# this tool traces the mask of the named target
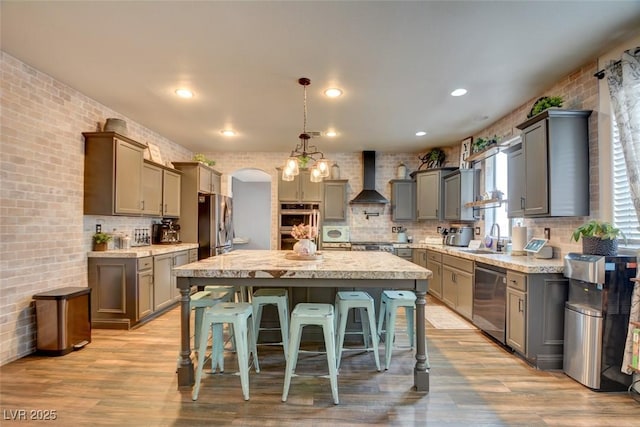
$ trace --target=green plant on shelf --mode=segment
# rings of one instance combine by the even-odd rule
[[[547,109],[555,107],[562,107],[563,102],[563,98],[560,96],[545,97],[547,96],[538,99],[534,104],[527,117],[530,118],[538,114]]]
[[[98,232],[93,235],[93,241],[97,244],[99,244],[106,243],[112,239],[112,236],[108,234],[102,232]]]
[[[199,154],[195,154],[193,158],[194,160],[200,162],[209,166],[211,166],[215,165],[216,162],[213,160],[208,159],[204,154],[198,153]]]
[[[609,223],[596,220],[592,220],[575,229],[572,234],[572,240],[579,241],[581,237],[596,237],[605,240],[613,240],[622,237],[626,242],[626,237],[622,230],[613,226]]]

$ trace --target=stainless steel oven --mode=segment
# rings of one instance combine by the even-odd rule
[[[280,205],[279,224],[279,250],[292,250],[297,240],[291,236],[292,227],[298,225],[303,224],[307,225],[310,224],[311,216],[319,212],[319,204],[297,204],[285,203]],[[317,224],[319,230],[321,224]]]

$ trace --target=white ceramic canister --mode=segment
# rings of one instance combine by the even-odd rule
[[[406,166],[402,163],[401,162],[397,169],[397,178],[400,179],[406,179],[407,171],[407,170]]]
[[[336,162],[334,163],[331,168],[331,179],[336,180],[340,179],[340,169]]]

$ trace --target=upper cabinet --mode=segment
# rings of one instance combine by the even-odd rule
[[[323,184],[324,188],[323,219],[330,221],[342,221],[346,220],[346,207],[347,203],[346,192],[346,187],[349,180],[325,180]]]
[[[460,169],[444,177],[444,220],[471,221],[475,221],[473,207],[465,207],[466,204],[474,201],[477,191],[479,174],[480,170],[476,169]]]
[[[113,132],[88,132],[83,134],[85,141],[84,196],[84,214],[97,215],[144,215],[143,188],[143,165],[145,145]]]
[[[589,216],[589,146],[588,121],[591,111],[584,111],[549,109],[516,126],[522,130],[522,143],[509,150],[508,162],[509,186],[508,193],[509,216],[547,217],[564,216]]]
[[[441,168],[439,169],[433,169],[422,171],[418,171],[413,174],[416,181],[416,192],[417,220],[423,220],[432,219],[443,220],[443,177],[458,168]]]
[[[281,169],[278,169],[278,196],[280,202],[320,202],[322,198],[322,182],[310,182],[310,174],[308,170],[300,170],[299,174],[295,176],[293,181],[283,181],[282,176]]]
[[[190,182],[189,191],[195,191],[196,193],[211,194],[221,194],[221,173],[210,167],[202,163],[193,161],[195,162],[173,162],[174,167],[182,172],[185,179],[188,173]]]
[[[181,177],[180,172],[151,162],[144,159],[143,172],[143,214],[151,216],[174,217],[176,218],[180,216],[180,187]]]
[[[399,179],[390,180],[391,188],[391,212],[393,221],[414,221],[416,218],[416,184],[413,180]]]

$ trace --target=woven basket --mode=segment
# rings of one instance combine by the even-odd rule
[[[613,256],[617,255],[618,247],[618,239],[602,239],[598,237],[588,236],[582,236],[582,240],[583,254],[595,255],[608,256]]]

